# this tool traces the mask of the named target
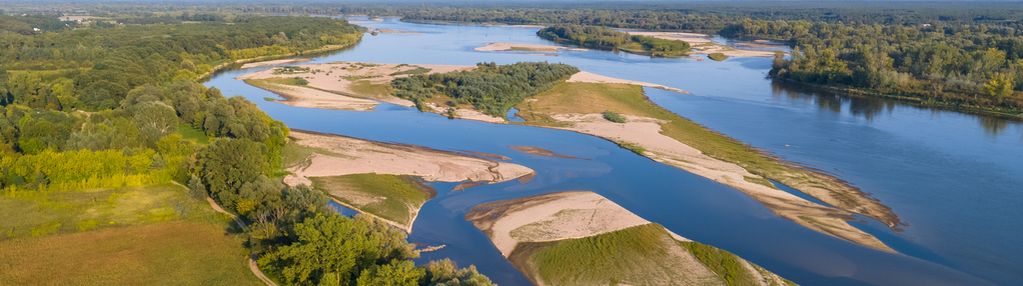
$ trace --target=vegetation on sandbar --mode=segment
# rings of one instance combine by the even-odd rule
[[[479,63],[473,70],[423,75],[415,75],[408,77],[395,79],[392,83],[396,96],[411,100],[422,110],[427,102],[436,101],[449,106],[468,104],[485,114],[503,118],[510,108],[527,98],[550,88],[578,72],[577,68],[563,64],[555,64],[544,62],[522,62],[508,65],[498,65],[494,63]]]
[[[655,57],[677,57],[687,55],[690,50],[689,44],[683,41],[662,39],[645,36],[631,35],[627,33],[604,27],[598,26],[568,25],[555,25],[541,29],[536,33],[539,37],[556,42],[567,43],[589,48],[608,50],[620,50],[632,53],[648,55]]]

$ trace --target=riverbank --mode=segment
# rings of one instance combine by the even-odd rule
[[[853,214],[861,214],[878,220],[893,228],[901,222],[889,208],[867,194],[835,177],[798,166],[762,153],[749,146],[708,129],[664,109],[649,101],[640,87],[650,87],[685,93],[680,89],[656,84],[613,78],[586,72],[580,72],[550,90],[528,98],[517,106],[517,115],[526,120],[524,124],[563,129],[604,138],[638,154],[659,162],[685,170],[740,190],[758,201],[778,215],[811,229],[875,249],[891,252],[895,252],[875,237],[849,224]],[[484,115],[474,110],[458,109],[447,116],[497,123],[506,123],[506,119]],[[780,182],[827,204],[819,204],[787,192],[774,185],[773,181]],[[605,120],[600,113],[610,111],[624,115],[629,122],[617,123]],[[437,106],[425,110],[443,114],[442,109]],[[467,70],[467,67],[447,66],[451,70]],[[309,66],[300,66],[308,72],[319,69]],[[378,84],[388,84],[385,77]],[[483,116],[464,116],[475,114]]]
[[[729,253],[691,241],[637,216],[613,202],[595,193],[584,191],[569,191],[482,204],[473,208],[465,217],[487,235],[504,256],[537,285],[592,285],[612,281],[623,284],[642,285],[725,285],[727,281],[752,285],[782,285],[785,280]],[[693,252],[686,245],[699,245],[701,250],[710,249],[718,251],[714,257]],[[726,260],[735,264],[729,269],[718,267]]]
[[[782,84],[790,84],[794,86],[802,87],[827,92],[834,92],[862,98],[876,98],[896,100],[916,106],[920,107],[941,109],[962,112],[971,114],[991,116],[1007,119],[1019,120],[1023,120],[1023,110],[1018,110],[967,105],[930,100],[916,96],[900,95],[876,92],[852,87],[823,85],[796,81],[782,78],[775,77],[774,80]]]
[[[705,128],[666,110],[649,101],[639,86],[627,84],[587,83],[566,83],[535,96],[517,106],[519,116],[526,120],[526,124],[569,130],[604,138],[651,159],[713,180],[740,190],[763,204],[777,214],[811,229],[879,250],[895,252],[875,237],[847,223],[854,213],[868,216],[894,227],[899,223],[898,217],[887,207],[863,192],[831,176],[794,165],[764,154],[742,143]],[[789,193],[774,185],[770,180],[780,182],[822,201],[828,205],[818,204]],[[621,114],[627,119],[624,123],[610,122],[602,114],[605,110]]]
[[[470,182],[482,184],[510,181],[533,174],[533,170],[525,166],[457,153],[410,145],[377,142],[336,135],[331,135],[292,130],[289,145],[285,153],[286,176],[282,180],[289,185],[310,185],[331,195],[353,209],[372,214],[406,231],[410,231],[419,209],[432,195],[410,180],[409,176],[432,182]]]

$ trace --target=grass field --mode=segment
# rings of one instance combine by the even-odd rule
[[[390,96],[393,90],[389,83],[374,83],[368,80],[359,80],[351,82],[349,87],[356,96],[368,98],[381,98]]]
[[[371,174],[356,174],[351,175],[328,177],[312,177],[313,187],[326,193],[360,210],[403,225],[409,225],[415,213],[432,195],[432,190],[414,177],[406,176]]]
[[[787,163],[765,154],[743,143],[709,129],[660,107],[648,99],[640,86],[623,84],[571,83],[563,83],[534,97],[535,101],[527,101],[518,105],[518,115],[526,120],[528,124],[544,126],[564,126],[549,116],[555,114],[578,113],[601,113],[608,111],[621,114],[654,118],[666,121],[661,127],[661,133],[687,145],[691,146],[712,157],[739,165],[753,173],[799,189],[810,186],[842,191],[856,191],[835,178],[818,173]],[[766,180],[757,180],[753,182],[774,188],[773,184]],[[888,218],[880,218],[886,222]]]
[[[126,227],[116,227],[78,233],[0,241],[0,285],[261,285],[246,266],[246,252],[242,245],[242,239],[224,234],[224,225],[200,222],[177,221]]]
[[[243,239],[227,234],[229,219],[213,211],[205,201],[190,197],[187,190],[177,185],[49,192],[17,192],[0,194],[0,275],[0,285],[257,285],[258,281],[246,267],[246,251]]]
[[[673,239],[662,226],[654,224],[646,224],[590,237],[538,243],[520,243],[508,259],[529,277],[539,277],[546,285],[615,285],[619,284],[638,285],[757,285],[756,280],[765,280],[769,285],[771,281],[762,277],[774,275],[758,266],[750,264],[760,275],[752,274],[744,265],[740,258],[726,251],[695,242],[681,242]]]
[[[181,135],[183,139],[189,140],[195,143],[202,144],[204,145],[209,143],[209,138],[206,134],[199,130],[187,124],[179,124],[177,129],[177,133]]]
[[[128,188],[49,192],[32,192],[28,191],[0,194],[0,240],[7,238],[35,237],[53,234],[85,231],[104,227],[136,225],[185,219],[190,220],[216,222],[220,221],[218,215],[208,210],[209,206],[198,202],[181,187],[172,185],[163,186],[134,187]]]

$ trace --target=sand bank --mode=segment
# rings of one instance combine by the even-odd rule
[[[332,97],[343,98],[359,98],[405,106],[415,106],[411,101],[395,97],[390,94],[390,82],[397,78],[418,74],[442,73],[472,69],[472,66],[436,65],[378,64],[350,62],[332,62],[334,63],[300,65],[293,67],[281,67],[249,74],[237,77],[244,80],[257,79],[292,78],[300,78],[307,81],[306,87],[322,91],[333,93]],[[338,106],[334,109],[342,109],[348,107]]]
[[[852,214],[848,211],[817,204],[779,189],[773,188],[754,182],[766,179],[749,171],[738,165],[711,157],[696,149],[661,133],[662,120],[626,115],[627,123],[616,123],[605,120],[601,114],[558,114],[551,116],[557,120],[571,125],[565,129],[601,137],[612,141],[642,147],[643,155],[659,162],[679,168],[740,190],[763,204],[777,214],[812,229],[873,248],[891,252],[893,250],[873,236],[849,224],[846,220]]]
[[[511,253],[519,242],[541,242],[586,237],[649,223],[644,219],[639,217],[613,202],[592,192],[562,192],[539,196],[491,203],[477,206],[466,217],[478,228],[488,234],[495,245],[506,257]]]
[[[574,48],[552,45],[518,43],[503,42],[493,42],[483,46],[478,47],[473,50],[478,51],[492,52],[497,51],[522,51],[545,52],[556,52],[560,50],[581,51],[587,51],[587,49],[579,48]]]
[[[690,54],[702,54],[721,53],[730,57],[772,57],[775,53],[770,51],[752,50],[739,49],[713,42],[709,35],[693,33],[675,32],[655,32],[633,31],[626,32],[631,35],[647,36],[662,39],[684,41],[690,44],[692,50]]]
[[[629,84],[655,88],[686,94],[689,92],[676,88],[652,83],[628,80],[610,77],[584,71],[580,71],[569,78],[566,82],[600,83],[619,84]]]
[[[533,146],[508,146],[511,148],[518,151],[525,153],[539,156],[560,158],[569,159],[580,159],[577,157],[560,154],[549,150]]]
[[[253,81],[246,81],[253,85],[273,92],[284,98],[284,100],[274,100],[277,102],[293,106],[311,108],[345,110],[366,111],[371,110],[379,103],[372,100],[348,96],[307,87],[279,84],[268,82],[263,82],[257,83]]]
[[[283,180],[289,185],[311,184],[308,177],[322,177],[369,173],[418,176],[428,181],[453,182],[469,181],[494,183],[511,180],[531,174],[533,170],[521,165],[478,158],[450,152],[409,145],[384,143],[333,135],[326,135],[292,130],[290,136],[297,144],[326,151],[314,153],[302,164],[288,168],[289,174]]]

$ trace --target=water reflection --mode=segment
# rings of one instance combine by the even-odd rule
[[[817,105],[819,110],[841,114],[844,110],[855,117],[862,118],[870,122],[877,116],[881,114],[892,114],[896,108],[913,108],[923,110],[929,110],[934,117],[940,117],[942,113],[951,112],[945,109],[910,105],[890,99],[854,96],[849,94],[826,89],[781,82],[771,82],[772,98]],[[1004,131],[1010,126],[1023,126],[1023,122],[999,117],[980,115],[975,115],[977,121],[986,133],[990,135],[998,135]]]

